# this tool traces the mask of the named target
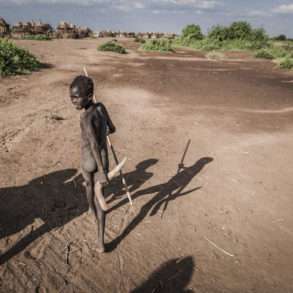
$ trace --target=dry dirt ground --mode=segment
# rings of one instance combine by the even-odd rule
[[[60,40],[48,42],[18,41],[19,45],[29,49],[49,66],[28,76],[13,77],[0,80],[0,252],[0,291],[4,293],[15,292],[156,292],[293,292],[293,199],[292,195],[293,185],[293,75],[275,68],[274,64],[238,54],[230,54],[228,60],[208,60],[200,53],[183,50],[173,54],[142,53],[136,50],[137,44],[125,42],[131,53],[124,56],[96,51],[98,40]],[[81,178],[73,183],[63,183],[79,168],[79,113],[71,106],[68,96],[68,86],[75,75],[81,74],[84,64],[96,82],[97,98],[106,104],[118,129],[112,138],[120,158],[126,155],[128,160],[125,170],[134,201],[134,209],[130,209],[118,179],[114,180],[107,190],[107,200],[111,206],[106,223],[106,254],[100,254],[95,250],[97,233],[94,218],[89,214]],[[188,140],[192,140],[184,161],[185,169],[177,170]]]

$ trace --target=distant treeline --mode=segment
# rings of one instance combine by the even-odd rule
[[[221,26],[219,25],[212,27],[206,35],[203,34],[200,26],[196,24],[187,25],[182,31],[180,37],[176,39],[173,45],[176,46],[185,46],[204,51],[249,50],[253,52],[257,58],[261,58],[273,60],[282,68],[289,69],[293,69],[293,42],[283,34],[273,38],[270,38],[267,33],[263,28],[253,28],[251,24],[245,21],[237,21],[228,26]]]

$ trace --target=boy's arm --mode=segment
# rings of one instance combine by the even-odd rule
[[[107,110],[105,106],[101,103],[100,104],[100,105],[105,116],[107,120],[107,124],[109,128],[110,132],[110,134],[115,132],[116,130],[116,128],[113,123]]]

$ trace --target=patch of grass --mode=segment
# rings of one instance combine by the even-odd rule
[[[222,50],[252,50],[264,48],[266,45],[267,44],[262,44],[248,40],[243,39],[237,39],[233,40],[229,40],[222,42],[221,47]]]
[[[38,69],[41,67],[41,63],[37,59],[37,58],[30,53],[28,51],[18,47],[10,41],[6,40],[0,40],[0,76],[6,76],[20,74],[26,74]]]
[[[280,60],[280,67],[283,69],[293,69],[293,58],[287,57],[286,57]]]
[[[174,50],[172,46],[172,41],[168,39],[165,39],[161,38],[163,39],[158,39],[148,40],[142,45],[142,49],[146,51],[152,51],[169,52],[173,52]]]
[[[265,49],[264,49],[257,51],[256,55],[254,55],[258,58],[275,59],[284,59],[293,58],[293,47],[289,46],[291,45],[286,43],[284,44],[283,44],[279,42],[271,42],[269,46]]]
[[[217,50],[224,51],[247,50],[253,50],[258,49],[259,46],[255,43],[248,40],[232,40],[220,41],[216,39],[210,39],[207,37],[202,40],[195,41],[189,44],[184,43],[180,42],[178,44],[178,40],[175,44],[178,46],[186,46],[194,49],[206,51],[208,52]]]
[[[113,52],[121,54],[125,54],[127,53],[126,49],[117,43],[118,42],[112,41],[108,41],[110,42],[107,42],[98,47],[98,51],[106,51]]]
[[[258,58],[272,60],[275,58],[271,52],[267,49],[260,49],[262,50],[257,51],[255,55],[256,58]]]
[[[222,52],[216,51],[211,51],[205,56],[209,59],[214,60],[222,60],[226,57],[225,56]]]
[[[291,53],[289,48],[289,51],[286,47],[277,45],[275,44],[271,44],[269,49],[270,53],[275,57],[273,58],[284,58],[290,55],[290,52],[292,55],[292,50]]]
[[[23,36],[23,38],[21,39],[27,40],[31,40],[46,41],[52,40],[52,38],[47,35],[39,34],[35,35],[27,35]]]

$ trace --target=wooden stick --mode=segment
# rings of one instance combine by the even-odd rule
[[[133,202],[129,191],[128,186],[126,182],[125,177],[122,171],[122,169],[118,172],[120,172],[120,174],[123,186],[124,186],[126,192],[130,205],[133,205]],[[119,161],[114,148],[112,144],[109,136],[107,136],[107,141],[112,151],[115,162],[118,166],[119,162]]]
[[[191,139],[188,140],[188,141],[182,157],[181,161],[178,165],[178,168],[177,173],[179,173],[179,170],[180,172],[182,166],[184,166],[184,162],[185,158],[186,155],[191,142]]]
[[[132,207],[133,203],[130,192],[129,191],[128,185],[127,185],[125,177],[121,169],[119,172],[120,172],[121,180],[126,192],[129,202]],[[113,155],[116,165],[119,165],[119,161],[115,151],[114,147],[111,142],[110,138],[107,134],[107,141],[110,147],[113,154]],[[89,77],[87,70],[85,66],[84,65],[83,69],[85,76]],[[97,102],[95,94],[94,93],[93,100],[94,98],[94,102]]]
[[[213,242],[206,237],[203,238],[205,239],[213,246],[225,254],[231,257],[234,257],[234,255],[230,253],[223,249]]]

